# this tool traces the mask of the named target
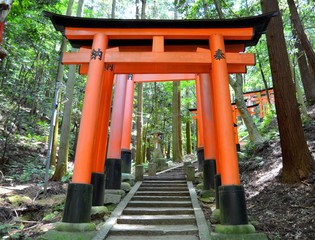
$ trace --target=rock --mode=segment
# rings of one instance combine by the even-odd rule
[[[91,211],[91,218],[92,220],[95,219],[103,218],[105,215],[105,214],[109,212],[106,206],[92,206]]]
[[[121,201],[122,197],[120,194],[115,194],[105,193],[104,202],[105,206],[107,204],[117,204]]]
[[[121,181],[124,182],[128,182],[132,187],[135,183],[135,179],[134,175],[133,175],[129,173],[122,173],[122,174],[121,178],[122,177]]]
[[[127,182],[122,182],[121,185],[121,189],[125,191],[125,192],[129,192],[131,188],[131,185]]]

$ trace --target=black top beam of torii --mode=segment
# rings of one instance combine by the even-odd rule
[[[203,19],[193,20],[169,20],[125,19],[114,19],[92,18],[87,18],[67,16],[44,11],[44,15],[50,18],[56,30],[61,32],[66,37],[65,30],[67,28],[104,28],[108,29],[119,28],[130,29],[131,32],[134,28],[141,29],[168,29],[172,32],[172,29],[211,29],[225,28],[229,29],[236,28],[254,28],[252,39],[248,40],[225,40],[225,44],[244,44],[244,46],[255,46],[262,34],[265,33],[266,29],[271,18],[277,15],[277,12],[272,12],[256,16],[228,19],[213,19],[207,20]],[[148,46],[153,43],[149,39],[110,39],[109,43],[109,47],[126,46]],[[201,39],[165,39],[165,45],[178,45],[176,46],[185,45],[197,45],[201,46],[208,45],[208,41]],[[78,48],[82,46],[91,46],[93,40],[79,39],[69,39],[71,46]]]

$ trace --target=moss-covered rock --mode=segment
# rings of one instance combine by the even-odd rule
[[[51,230],[49,231],[43,235],[37,238],[37,240],[91,240],[95,236],[97,232],[96,231],[82,232],[64,232],[53,230]]]
[[[13,196],[9,196],[8,199],[12,204],[15,208],[16,207],[23,205],[31,205],[32,203],[32,199],[30,197],[26,196],[22,195],[24,196],[18,195],[11,195]]]
[[[255,229],[253,225],[252,224],[240,225],[221,225],[219,224],[215,226],[215,231],[216,233],[231,234],[244,234],[255,233]]]

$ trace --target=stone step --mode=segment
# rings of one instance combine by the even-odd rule
[[[135,194],[135,196],[140,196],[138,195],[145,196],[153,196],[151,195],[158,196],[188,196],[190,195],[188,190],[184,191],[137,191]]]
[[[123,215],[117,219],[117,223],[120,224],[130,224],[139,225],[137,224],[146,225],[173,225],[192,224],[192,225],[196,224],[196,220],[194,216],[195,215],[144,215],[146,216],[140,215]]]
[[[187,187],[187,183],[174,183],[176,184],[167,182],[163,183],[152,183],[144,182],[140,185],[143,187],[145,186],[145,187],[149,186],[156,187],[164,187],[168,186],[173,187]]]
[[[169,196],[165,195],[161,196],[137,196],[139,195],[132,197],[132,201],[190,201],[190,197],[188,196]]]
[[[121,235],[119,236],[109,236],[105,239],[108,240],[147,240],[153,239],[156,240],[179,240],[177,239],[184,240],[199,240],[199,237],[195,235],[172,235],[154,236],[145,236],[137,235],[129,236],[125,235]]]
[[[156,187],[152,186],[148,187],[144,186],[145,187],[141,186],[140,186],[138,190],[139,191],[184,191],[189,189],[186,187]]]
[[[146,183],[159,184],[169,184],[167,183],[174,184],[186,184],[187,186],[187,182],[183,180],[170,181],[162,180],[155,180],[157,181],[150,180],[146,180],[142,182],[142,184]]]
[[[127,236],[134,235],[159,236],[166,235],[198,235],[198,230],[197,226],[193,225],[145,225],[123,224],[116,224],[111,228],[110,233],[110,235],[129,235]]]
[[[186,178],[183,174],[183,176],[175,176],[177,177],[171,176],[150,176],[150,177],[148,176],[144,177],[144,180],[169,180],[167,181],[176,180],[186,180]]]
[[[160,207],[192,207],[192,205],[191,201],[184,201],[180,202],[172,201],[130,201],[127,206],[128,207],[153,207],[151,208]]]
[[[193,208],[172,207],[163,207],[157,208],[159,207],[153,208],[148,208],[150,209],[143,207],[128,207],[124,209],[122,214],[125,215],[139,215],[141,212],[141,215],[168,215],[187,214],[194,214],[194,212]]]

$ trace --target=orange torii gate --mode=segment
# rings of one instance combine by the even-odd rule
[[[246,92],[243,94],[246,100],[248,105],[259,104],[259,116],[261,120],[265,117],[264,116],[268,113],[269,108],[269,104],[267,95],[267,93],[272,104],[273,102],[274,104],[274,93],[273,88],[268,88],[268,91],[264,90],[262,90]]]
[[[200,74],[200,78],[207,82],[206,86],[212,88],[202,90],[210,95],[213,106],[213,116],[211,111],[204,108],[206,118],[211,117],[215,124],[215,132],[214,136],[216,157],[219,161],[219,166],[222,184],[219,189],[220,193],[220,207],[221,225],[248,225],[246,209],[244,188],[240,185],[237,156],[234,139],[233,124],[228,79],[228,73],[246,73],[246,65],[253,65],[255,61],[253,54],[242,53],[246,46],[255,45],[264,32],[273,13],[253,17],[223,20],[127,20],[105,19],[91,19],[71,17],[45,12],[46,16],[50,17],[56,29],[61,32],[70,42],[72,46],[80,48],[80,52],[72,53],[64,53],[62,63],[67,64],[81,64],[80,72],[88,75],[81,120],[72,181],[69,185],[63,218],[64,223],[89,223],[92,200],[93,187],[102,189],[92,180],[102,182],[105,160],[101,158],[94,159],[95,151],[99,152],[98,156],[103,156],[105,146],[94,140],[103,137],[99,123],[107,124],[110,109],[101,106],[107,106],[112,89],[106,86],[112,84],[114,75],[121,91],[125,91],[128,74],[163,73],[185,73]],[[111,123],[117,122],[117,126],[111,126],[111,131],[115,140],[109,139],[109,150],[111,154],[106,157],[106,174],[111,175],[109,180],[106,175],[106,180],[115,181],[113,186],[119,188],[121,179],[121,128],[123,113],[119,116],[118,109]],[[117,99],[117,105],[124,108],[124,97]],[[116,136],[113,128],[120,132]]]

